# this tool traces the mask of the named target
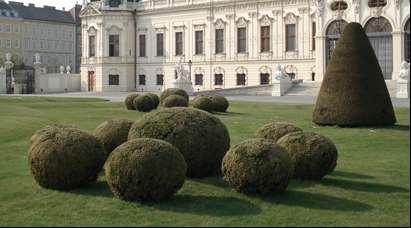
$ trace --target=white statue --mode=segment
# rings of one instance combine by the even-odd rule
[[[71,69],[70,65],[67,65],[66,69],[66,73],[69,74],[71,73]]]
[[[6,53],[6,62],[11,62],[11,54],[10,53]]]
[[[0,66],[0,75],[3,74],[5,74],[6,71],[4,67],[2,66]]]
[[[409,63],[405,61],[404,60],[401,64],[401,66],[398,80],[401,81],[409,81],[410,77],[409,79],[409,73],[410,63]]]
[[[175,69],[177,76],[176,80],[189,80],[188,76],[188,72],[184,69],[184,67],[182,63],[182,58],[180,58],[178,63],[176,64]]]
[[[41,64],[40,55],[41,54],[37,53],[35,55],[35,60],[34,64]]]
[[[313,3],[315,7],[315,11],[317,15],[317,16],[321,17],[322,16],[325,5],[324,0],[313,0]]]
[[[60,67],[60,74],[64,74],[65,68],[62,64]]]
[[[283,68],[279,65],[277,65],[276,70],[274,74],[274,77],[275,79],[280,81],[281,80],[287,79],[288,77],[289,76],[285,73]]]

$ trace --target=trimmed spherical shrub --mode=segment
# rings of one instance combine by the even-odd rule
[[[121,199],[129,201],[161,201],[171,197],[183,186],[186,176],[187,165],[183,157],[176,147],[164,141],[155,139],[142,138],[126,142],[115,149],[108,159],[105,171],[108,185],[114,194]]]
[[[157,95],[153,93],[146,93],[145,95],[149,96],[153,99],[154,103],[154,108],[157,108],[160,102],[158,95]]]
[[[102,168],[105,161],[105,151],[101,142],[94,136],[71,126],[52,125],[41,129],[34,134],[31,139],[31,144],[28,153],[28,159],[31,172],[38,184],[45,188],[60,190],[70,190],[96,180],[99,172]]]
[[[111,153],[114,149],[123,143],[127,141],[128,135],[129,130],[134,122],[130,120],[124,119],[113,119],[104,122],[97,127],[94,132],[94,135],[102,142],[105,149],[107,155]]]
[[[188,107],[188,102],[183,96],[177,95],[171,95],[169,96],[163,100],[162,105],[164,107],[170,108],[173,107]]]
[[[252,194],[266,194],[274,192],[284,192],[288,185],[289,181],[292,177],[294,169],[293,164],[286,150],[270,140],[260,138],[256,139],[251,139],[244,141],[230,149],[225,156],[222,163],[222,172],[224,180],[232,187],[236,190],[240,192]]]
[[[178,148],[183,155],[187,163],[188,167],[187,176],[199,178],[212,175],[219,174],[222,159],[230,146],[230,139],[228,130],[220,120],[207,112],[193,108],[175,107],[177,108],[162,109],[145,115],[131,127],[129,134],[129,140],[140,138],[154,138],[164,140],[169,142]]]
[[[338,154],[337,149],[333,142],[329,138],[315,133],[307,132],[295,132],[288,134],[278,140],[278,144],[286,149],[290,156],[294,164],[294,177],[298,179],[309,179],[318,180],[322,178],[333,171],[336,167]]]
[[[395,125],[396,121],[395,114],[390,96],[376,55],[368,37],[362,25],[354,22],[347,25],[333,52],[330,62],[328,65],[318,96],[313,114],[313,122],[320,125],[359,126]]]
[[[125,102],[126,108],[129,110],[135,110],[135,108],[133,102],[135,98],[139,96],[137,93],[132,93],[134,94],[130,94],[126,97]]]
[[[275,142],[276,142],[282,137],[289,133],[298,131],[302,131],[303,130],[291,124],[278,122],[278,123],[273,122],[265,125],[258,129],[255,135],[258,138],[263,138],[271,140]]]
[[[189,97],[186,91],[185,91],[181,89],[174,88],[170,88],[163,91],[160,96],[160,102],[163,103],[166,98],[172,95],[177,95],[181,96],[185,98],[187,102],[189,101]]]
[[[156,108],[155,106],[155,102],[152,98],[151,96],[146,95],[143,95],[136,97],[133,102],[133,104],[135,108],[135,110],[143,112],[148,112]]]
[[[212,112],[214,108],[213,109],[213,104],[210,98],[206,96],[197,96],[192,102],[192,106],[195,108],[203,110],[208,112]]]
[[[218,95],[215,95],[211,96],[212,106],[213,104],[213,110],[217,112],[226,112],[229,106],[229,102],[228,101],[225,97]]]

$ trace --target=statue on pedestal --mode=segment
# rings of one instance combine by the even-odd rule
[[[60,74],[64,74],[65,68],[62,64],[60,67]]]
[[[410,79],[409,75],[409,71],[410,63],[409,63],[405,61],[404,60],[401,64],[400,72],[399,75],[398,80],[401,81],[407,81],[407,83]]]
[[[182,63],[182,59],[180,58],[179,62],[175,65],[175,70],[177,77],[173,83],[174,88],[176,88],[184,90],[190,95],[193,94],[194,91],[192,83],[189,76],[189,72],[188,71],[184,69],[184,67]]]
[[[41,60],[40,55],[41,54],[37,53],[35,55],[35,60],[34,65],[41,64]]]
[[[289,79],[289,77],[285,72],[283,68],[279,65],[277,65],[276,70],[274,74],[274,79],[278,80],[278,81],[286,79]]]
[[[66,73],[69,74],[71,74],[71,69],[70,65],[67,65],[66,69]]]

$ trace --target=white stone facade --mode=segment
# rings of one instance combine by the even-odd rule
[[[373,18],[385,18],[391,26],[392,30],[384,42],[390,42],[389,59],[390,67],[383,66],[387,69],[387,80],[396,79],[400,69],[401,62],[406,59],[406,24],[409,19],[410,4],[408,0],[387,0],[383,7],[369,7],[369,0],[261,0],[257,1],[243,0],[144,0],[137,2],[119,0],[120,5],[108,6],[102,0],[84,4],[81,14],[82,22],[82,56],[81,74],[83,91],[160,91],[170,86],[175,78],[174,67],[181,57],[189,69],[188,61],[192,62],[191,77],[194,84],[196,75],[202,75],[202,85],[194,85],[194,91],[261,85],[262,76],[270,78],[264,82],[272,84],[272,76],[277,65],[284,67],[286,72],[296,79],[321,81],[326,68],[328,45],[331,39],[327,36],[327,30],[333,21],[360,22],[364,27]],[[109,57],[109,35],[119,35],[119,56]],[[245,28],[246,33],[245,52],[238,53],[238,28]],[[216,53],[216,29],[223,29],[223,53]],[[262,52],[262,29],[265,25],[269,27],[269,48]],[[203,31],[202,43],[202,54],[196,54],[196,31]],[[159,33],[163,34],[164,56],[157,56],[157,37]],[[182,55],[176,55],[176,32],[182,32]],[[90,57],[89,36],[95,36],[95,56]],[[145,35],[145,55],[140,58],[140,35]],[[291,25],[296,32],[287,38],[287,25]],[[343,2],[343,7],[333,10],[335,2]],[[216,75],[222,75],[222,84],[218,85]],[[163,83],[159,83],[158,75],[164,75]],[[145,76],[144,84],[140,82],[141,74]],[[237,77],[245,77],[244,84]],[[290,49],[287,41],[292,44]]]

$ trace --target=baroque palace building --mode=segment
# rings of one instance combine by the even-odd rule
[[[350,22],[357,22],[363,25],[373,46],[386,80],[395,80],[399,72],[402,61],[409,60],[410,40],[410,0],[139,0],[112,0],[84,2],[80,16],[82,20],[82,55],[81,74],[83,91],[160,91],[171,86],[176,76],[174,67],[180,60],[190,72],[195,91],[263,85],[270,84],[277,65],[281,65],[292,78],[307,81],[321,81],[332,52],[346,24]]]

